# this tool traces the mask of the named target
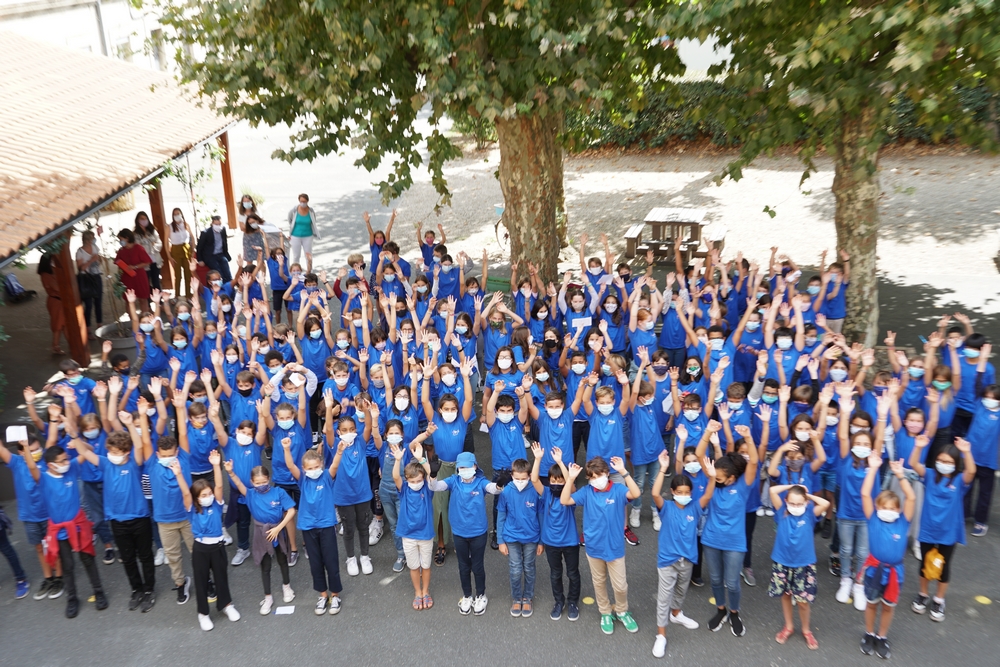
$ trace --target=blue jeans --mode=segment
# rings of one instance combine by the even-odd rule
[[[848,520],[838,517],[837,525],[840,541],[839,552],[842,578],[850,578],[857,575],[861,570],[869,555],[868,532],[868,521],[859,520]]]
[[[505,542],[509,552],[510,585],[511,584],[512,599],[516,602],[523,600],[528,601],[533,600],[536,570],[535,566],[537,543]]]
[[[383,477],[383,480],[379,486],[379,496],[381,500],[384,516],[388,523],[393,538],[393,542],[397,552],[397,558],[405,558],[402,543],[402,538],[396,534],[396,529],[399,512],[399,495],[394,483],[386,484]]]
[[[653,462],[646,464],[633,465],[633,479],[640,491],[640,495],[630,502],[633,509],[642,509],[643,493],[647,477],[651,486],[659,473],[660,469],[660,464],[658,459]]]
[[[27,576],[21,565],[17,554],[10,542],[6,531],[0,526],[0,551],[7,559],[12,569],[16,582],[27,581]],[[532,581],[534,574],[534,569],[532,564]]]
[[[94,533],[98,535],[103,544],[114,544],[113,535],[109,525],[105,518],[103,496],[103,482],[83,482],[83,506],[88,517],[93,524]]]
[[[704,545],[703,550],[704,559],[709,568],[711,585],[717,607],[724,607],[728,591],[728,608],[732,611],[739,611],[741,591],[740,584],[740,574],[743,563],[744,553],[737,551],[725,551]]]

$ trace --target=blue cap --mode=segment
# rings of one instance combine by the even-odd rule
[[[470,452],[460,452],[456,459],[456,468],[470,468],[476,466],[476,459],[474,454]]]

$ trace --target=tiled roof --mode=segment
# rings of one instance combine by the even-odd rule
[[[8,32],[0,32],[0,165],[0,261],[150,174],[164,163],[218,133],[231,122],[204,105],[200,107],[167,75],[101,56],[39,42]]]

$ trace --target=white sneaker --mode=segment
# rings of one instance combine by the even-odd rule
[[[864,585],[859,583],[854,583],[853,588],[854,608],[859,611],[864,611],[867,606],[867,601],[865,596]]]
[[[652,650],[652,655],[657,658],[663,658],[665,654],[667,642],[667,638],[663,635],[657,634]]]
[[[364,555],[360,557],[361,572],[366,575],[370,575],[373,571],[373,567],[369,556],[364,556]]]
[[[250,549],[238,549],[231,561],[231,566],[239,566],[250,557],[251,553]]]
[[[763,517],[765,513],[765,511],[763,507],[761,507],[756,510],[756,515],[759,517]]]
[[[314,613],[317,615],[322,615],[326,614],[328,601],[326,597],[320,596],[317,602]]]
[[[473,597],[464,597],[459,600],[458,606],[459,610],[462,615],[468,615],[472,611],[473,601]]]
[[[377,544],[383,536],[383,521],[374,517],[369,526],[369,545],[371,546]]]
[[[640,525],[640,509],[632,508],[629,514],[629,525],[633,528],[638,528]]]
[[[699,628],[699,623],[688,617],[681,611],[676,616],[670,613],[669,617],[670,623],[679,624],[688,629],[694,630]]]
[[[166,561],[165,552],[162,547],[157,550],[154,559],[154,566],[162,566]]]
[[[223,541],[224,545],[228,546],[232,544],[234,540],[227,530],[227,528],[223,527]]]
[[[290,584],[283,584],[282,588],[283,594],[283,603],[289,603],[293,601],[295,597],[295,593]]]
[[[659,532],[661,528],[661,521],[660,517],[654,506],[652,518],[652,524],[654,531]]]
[[[200,627],[204,631],[210,631],[214,628],[214,624],[208,615],[198,614],[198,619]]]
[[[488,603],[488,599],[486,595],[481,595],[476,597],[473,601],[473,611],[474,615],[482,615],[485,611]]]
[[[765,516],[769,517],[773,517],[775,514],[774,510],[771,508],[765,508],[764,511]]]
[[[913,555],[918,561],[922,561],[922,553],[919,541],[914,540],[912,547],[912,551]]]
[[[335,615],[339,613],[341,609],[341,600],[339,596],[335,595],[330,597],[329,608],[328,614]]]
[[[223,609],[223,611],[231,622],[236,622],[240,620],[241,616],[234,606],[231,604]]]
[[[354,557],[352,557],[347,559],[346,563],[347,571],[350,576],[357,576],[359,573],[358,560]]]
[[[271,613],[273,605],[273,597],[269,595],[264,598],[260,604],[260,615],[268,615]]]
[[[840,603],[847,604],[851,602],[852,582],[851,578],[841,578],[840,585],[834,598]]]

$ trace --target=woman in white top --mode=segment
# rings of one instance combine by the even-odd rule
[[[135,220],[134,232],[137,243],[142,246],[153,261],[147,271],[150,287],[154,289],[160,289],[160,274],[159,267],[162,245],[159,234],[144,211],[138,211]]]
[[[191,298],[190,286],[191,272],[190,266],[191,256],[191,247],[190,243],[193,235],[189,226],[186,222],[182,210],[175,207],[172,212],[172,219],[169,234],[169,251],[174,278],[174,296],[178,298],[182,297]]]
[[[93,231],[87,229],[82,235],[83,244],[75,256],[77,267],[77,278],[80,297],[84,306],[86,327],[90,330],[92,312],[97,325],[102,324],[103,280],[101,256],[95,242],[95,235]],[[96,337],[91,329],[90,338]]]

